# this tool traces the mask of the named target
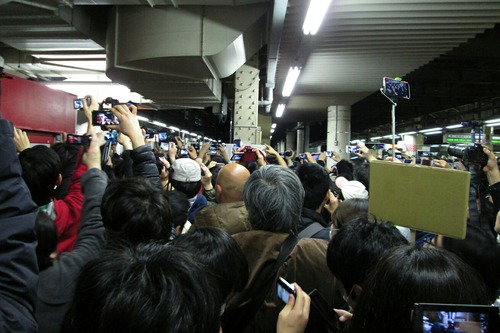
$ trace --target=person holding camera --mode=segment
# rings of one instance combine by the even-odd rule
[[[37,295],[36,317],[39,323],[39,332],[59,332],[66,314],[71,304],[76,281],[83,266],[88,262],[98,256],[105,241],[101,213],[101,201],[107,185],[107,176],[101,169],[101,155],[100,148],[104,143],[103,132],[93,134],[93,138],[88,149],[82,156],[82,161],[88,168],[81,180],[84,199],[82,213],[82,222],[77,235],[77,239],[73,251],[66,253],[62,253],[58,259],[53,261],[46,261],[48,265],[40,266],[40,278]],[[38,246],[45,246],[45,238],[40,238]],[[39,262],[43,262],[43,258],[39,258]],[[50,251],[44,255],[50,256]]]

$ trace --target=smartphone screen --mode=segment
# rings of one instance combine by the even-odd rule
[[[67,137],[67,143],[69,144],[76,145],[89,146],[91,137],[87,136],[83,136],[71,134],[68,134]]]
[[[454,332],[499,332],[499,319],[500,319],[498,307],[490,306],[468,305],[440,304],[420,303],[415,305],[413,313],[413,328],[412,332]]]
[[[346,151],[349,153],[358,153],[360,152],[359,147],[360,146],[354,145],[352,146],[346,146]]]
[[[242,153],[236,153],[238,154],[233,154],[231,158],[231,161],[240,161],[243,155]]]
[[[168,151],[169,149],[169,143],[167,142],[161,142],[160,144],[160,148],[165,151]]]
[[[74,109],[79,109],[83,108],[83,101],[80,99],[74,99],[73,101],[74,105]]]
[[[384,77],[383,80],[383,90],[386,95],[396,97],[407,99],[410,99],[410,87],[409,82],[396,80],[388,77]]]
[[[296,295],[295,289],[294,286],[281,277],[277,280],[277,295],[284,303],[288,303],[289,298],[291,294]]]
[[[104,136],[105,140],[105,142],[117,142],[118,131],[107,131]]]
[[[94,126],[95,126],[118,125],[119,123],[118,118],[110,111],[93,111],[92,114],[92,122]]]
[[[159,132],[158,135],[158,140],[161,142],[166,142],[167,140],[167,132]]]
[[[332,157],[333,156],[333,152],[331,151],[326,151],[326,157]]]
[[[311,311],[314,311],[322,317],[323,321],[327,323],[327,324],[331,329],[335,329],[339,316],[328,303],[315,288],[309,295],[311,299]]]

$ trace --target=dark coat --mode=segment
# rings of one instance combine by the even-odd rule
[[[36,239],[34,230],[35,220],[38,209],[32,200],[28,189],[22,177],[22,169],[20,165],[13,139],[13,129],[11,124],[5,120],[0,120],[0,332],[37,332],[37,325],[34,315],[34,311],[36,296],[36,288],[38,281],[38,268],[36,256]]]

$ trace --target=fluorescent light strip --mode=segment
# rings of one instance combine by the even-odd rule
[[[142,121],[149,122],[149,119],[143,116],[138,115],[136,116],[138,120]]]
[[[196,133],[192,132],[188,134],[192,135],[190,136],[197,137],[198,135]]]
[[[181,133],[190,134],[190,132],[186,130],[182,130],[180,131]]]
[[[285,104],[279,104],[276,111],[276,117],[279,118],[282,116],[285,110]]]
[[[500,126],[500,122],[496,123],[490,123],[485,126],[492,127],[496,127]]]
[[[380,136],[376,137],[371,137],[370,140],[378,140],[382,138],[383,137]]]
[[[399,133],[400,136],[409,135],[417,134],[417,132],[415,131],[411,131],[409,132]]]
[[[493,123],[499,123],[500,121],[500,120],[498,117],[497,119],[493,119],[485,121],[486,124]]]
[[[156,121],[153,121],[152,124],[162,127],[167,127],[167,124]]]
[[[424,133],[431,132],[440,131],[443,129],[439,127],[440,128],[435,128],[420,130],[419,133]]]
[[[175,131],[179,132],[181,130],[179,128],[172,126],[167,127],[173,131]]]
[[[393,137],[392,134],[390,135],[386,135],[382,137],[384,138],[392,138]],[[395,135],[394,138],[397,139],[395,138],[400,138],[400,136],[399,135]]]
[[[290,67],[290,69],[287,75],[284,86],[283,85],[282,96],[285,97],[289,97],[291,94],[298,78],[300,74],[300,70],[299,67]]]
[[[331,0],[311,0],[303,26],[303,33],[306,35],[310,34],[315,35],[319,29],[322,22],[330,4]]]
[[[461,124],[457,124],[455,125],[446,126],[445,128],[448,129],[460,128],[464,126]]]
[[[442,134],[442,131],[434,131],[430,132],[425,132],[426,135],[429,135]]]

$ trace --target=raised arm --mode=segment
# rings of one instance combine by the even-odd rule
[[[37,332],[37,325],[34,315],[34,310],[36,294],[36,288],[38,281],[38,269],[36,257],[36,240],[34,230],[34,224],[38,208],[32,201],[29,191],[22,178],[22,170],[16,153],[16,149],[13,139],[13,127],[9,122],[0,119],[0,250],[0,332]]]
[[[131,151],[130,156],[133,161],[133,171],[135,176],[140,176],[148,179],[152,184],[160,189],[163,189],[156,164],[156,159],[150,147],[145,144],[145,140],[140,127],[139,122],[136,116],[137,112],[137,108],[133,105],[128,106],[124,105],[116,105],[110,110],[118,117],[120,125],[109,126],[110,129],[115,129],[129,137],[132,143],[133,150]]]

